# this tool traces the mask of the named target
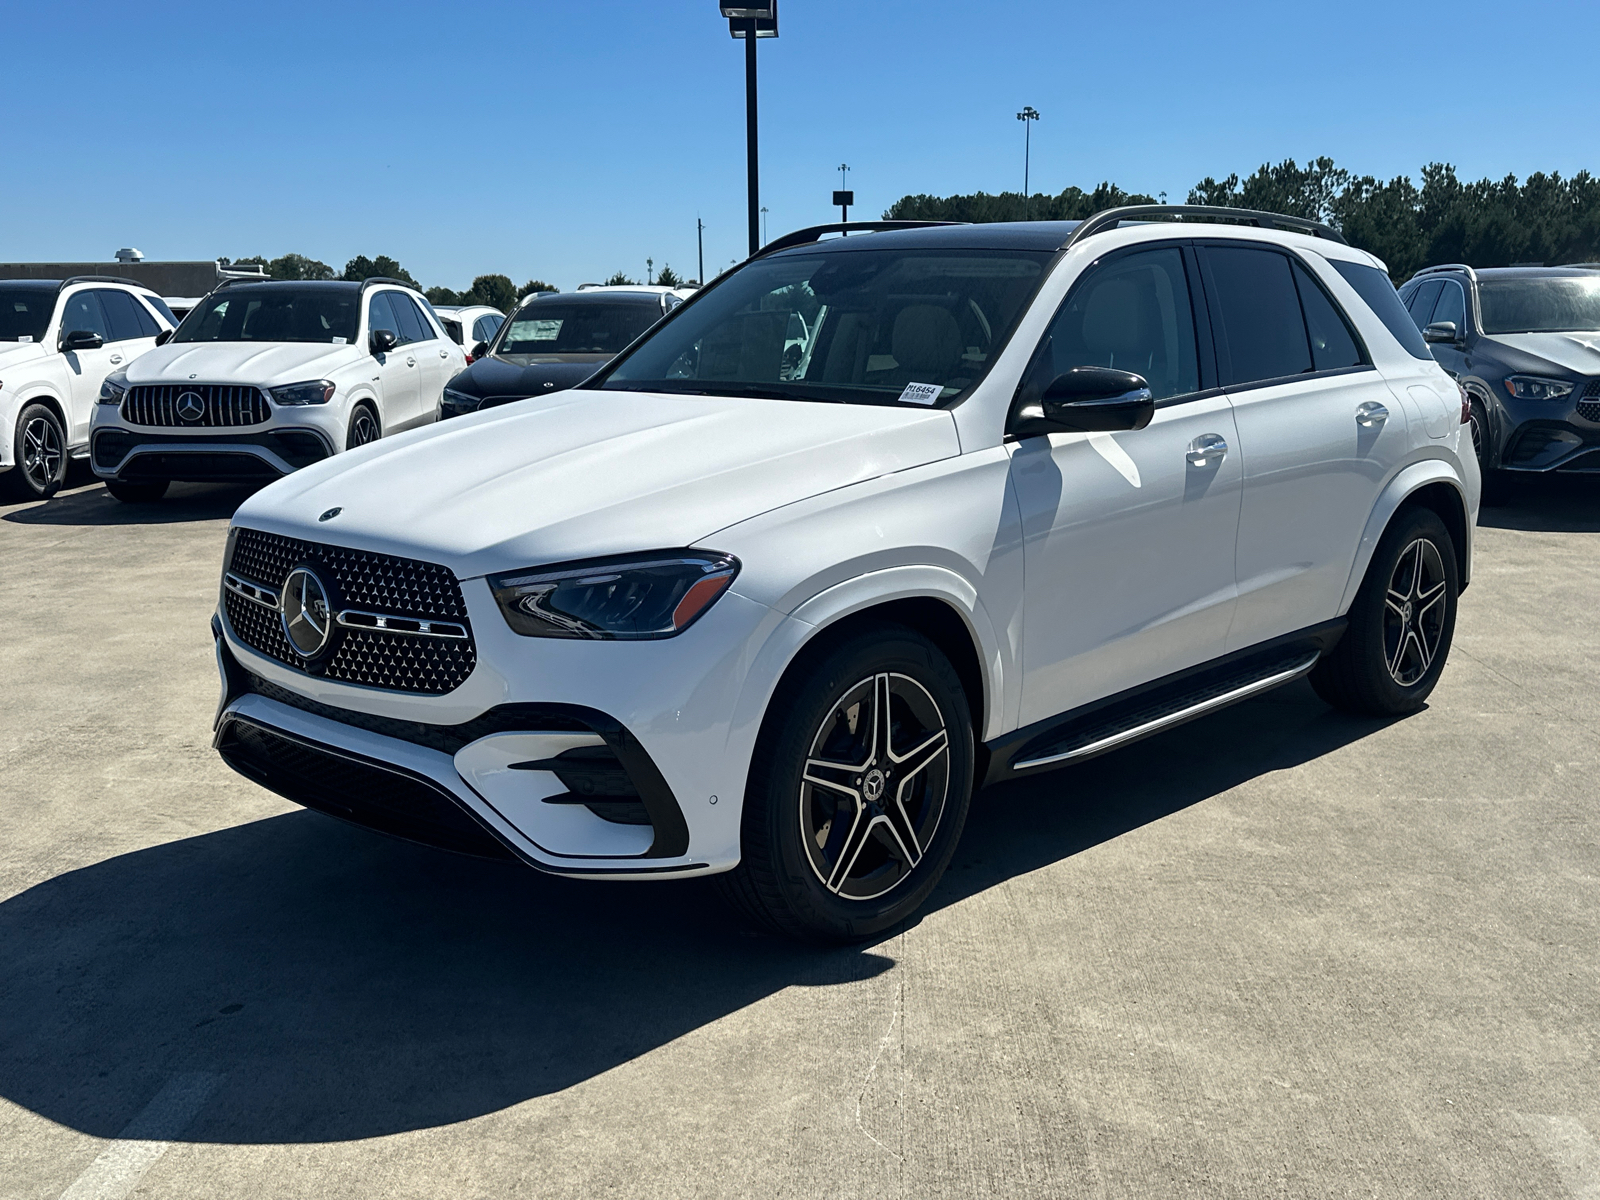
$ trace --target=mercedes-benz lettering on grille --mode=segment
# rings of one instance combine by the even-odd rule
[[[450,692],[464,682],[476,664],[476,651],[461,590],[453,572],[437,564],[278,536],[247,528],[237,528],[231,543],[223,580],[224,610],[235,637],[258,652],[296,669],[349,683],[400,691],[439,694]]]
[[[260,424],[270,420],[270,407],[264,394],[254,386],[198,384],[131,387],[122,403],[121,417],[130,424],[161,427],[234,427]]]

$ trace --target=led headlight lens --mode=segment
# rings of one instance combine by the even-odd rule
[[[319,380],[287,385],[267,390],[273,402],[281,406],[299,406],[325,404],[331,400],[336,390],[336,384],[326,380]]]
[[[1552,400],[1559,399],[1569,394],[1575,386],[1572,382],[1561,380],[1522,375],[1512,375],[1503,380],[1507,389],[1514,398],[1525,400]]]
[[[481,406],[483,398],[479,396],[468,394],[446,386],[443,390],[442,403],[445,410],[455,414],[461,414],[475,411]]]
[[[119,404],[125,396],[128,386],[128,382],[124,372],[117,372],[106,377],[101,386],[98,399],[101,404]]]
[[[739,560],[727,554],[687,550],[675,550],[558,564],[488,578],[498,604],[512,630],[524,636],[560,638],[636,640],[672,637],[686,629],[728,589],[739,569]]]

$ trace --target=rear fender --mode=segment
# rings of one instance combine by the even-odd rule
[[[1392,479],[1380,495],[1365,527],[1339,609],[1340,614],[1347,613],[1360,587],[1377,546],[1394,515],[1412,495],[1428,485],[1443,483],[1450,487],[1460,506],[1462,543],[1458,555],[1461,587],[1465,587],[1469,581],[1475,513],[1470,506],[1462,481],[1449,463],[1441,459],[1428,459],[1407,466]]]

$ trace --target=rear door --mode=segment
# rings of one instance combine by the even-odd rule
[[[380,415],[382,431],[386,433],[404,428],[415,420],[418,405],[419,379],[414,350],[407,344],[387,291],[375,290],[368,295],[368,338],[376,330],[387,330],[396,336],[396,345],[391,351],[375,356],[378,369],[379,391],[383,411]]]
[[[1222,380],[1232,402],[1244,470],[1237,553],[1238,601],[1226,645],[1235,651],[1336,617],[1361,535],[1381,489],[1406,456],[1409,435],[1405,414],[1376,370],[1353,327],[1317,276],[1333,269],[1263,243],[1208,242],[1199,248]]]
[[[417,362],[418,382],[417,406],[410,419],[418,424],[438,419],[444,383],[455,372],[450,369],[453,343],[438,330],[412,298],[400,292],[389,292],[389,300],[398,320],[407,333],[409,350]]]

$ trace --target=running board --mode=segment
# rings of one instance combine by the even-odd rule
[[[1229,668],[1186,679],[1177,689],[1140,697],[1137,702],[1094,713],[1063,730],[1054,731],[1024,747],[1009,766],[1012,773],[1081,761],[1175,726],[1289,682],[1310,672],[1322,653],[1302,645],[1289,652],[1258,656],[1235,663]]]

